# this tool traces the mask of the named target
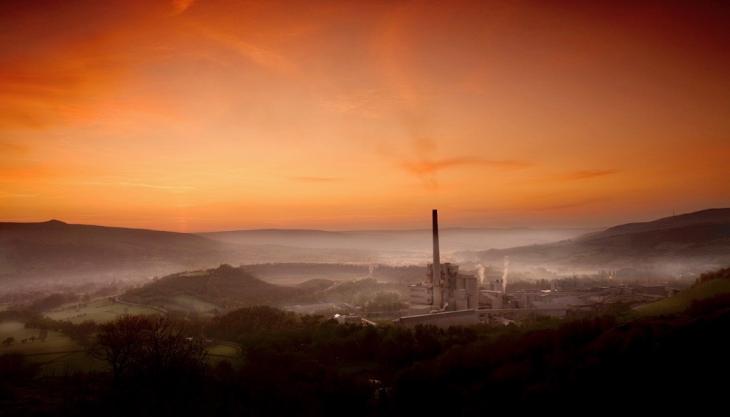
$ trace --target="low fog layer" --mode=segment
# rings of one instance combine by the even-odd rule
[[[278,245],[294,247],[327,249],[332,248],[344,248],[362,250],[373,252],[427,252],[431,250],[432,240],[432,233],[431,229],[421,230],[335,231],[262,229],[206,233],[200,235],[217,241],[249,245]],[[557,229],[499,228],[441,228],[440,233],[441,245],[445,251],[481,250],[494,248],[500,249],[526,245],[552,242],[572,238],[596,230],[594,229],[568,228]]]
[[[455,256],[463,261],[478,264],[494,264],[505,258],[510,258],[511,268],[524,271],[548,268],[555,273],[589,273],[601,270],[616,274],[661,278],[690,276],[706,271],[721,268],[730,264],[730,209],[711,209],[660,219],[655,221],[620,225],[572,239],[547,244],[524,246],[514,248],[458,252]]]
[[[421,264],[429,259],[431,247],[431,234],[429,230],[399,231],[332,232],[311,230],[268,230],[225,232],[199,235],[146,230],[70,224],[55,220],[41,223],[0,223],[0,280],[7,283],[27,284],[31,281],[74,282],[123,280],[128,281],[143,280],[176,272],[213,267],[227,262],[231,265],[286,262],[382,264]],[[472,229],[443,230],[442,239],[444,252],[508,247],[513,245],[545,242],[579,235],[584,230]]]
[[[40,223],[0,223],[0,279],[5,290],[42,283],[61,285],[86,282],[142,282],[173,273],[216,267],[221,264],[312,263],[372,265],[416,265],[422,267],[431,260],[431,230],[333,232],[313,230],[257,230],[194,234],[67,224],[59,221]],[[622,225],[600,231],[567,229],[441,229],[442,261],[459,263],[463,271],[474,272],[483,269],[499,274],[507,257],[510,262],[510,274],[516,279],[548,279],[575,274],[607,273],[650,278],[680,277],[730,264],[730,209],[715,209],[666,218],[651,222]],[[279,278],[289,283],[318,277],[298,272],[290,266]],[[332,279],[330,271],[320,278]]]

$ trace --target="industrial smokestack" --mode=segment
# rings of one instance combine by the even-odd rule
[[[504,256],[504,269],[502,279],[502,293],[506,293],[507,282],[509,267],[509,260],[508,256]]]
[[[438,213],[436,209],[432,209],[432,221],[433,243],[433,255],[432,274],[433,272],[432,280],[434,287],[440,287],[441,272],[440,271],[440,257],[439,242],[438,219]]]
[[[480,263],[481,264],[477,264],[477,271],[479,279],[479,287],[484,286],[485,282],[485,275],[486,267]]]

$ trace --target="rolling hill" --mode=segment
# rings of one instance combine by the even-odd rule
[[[256,305],[278,305],[298,298],[309,291],[293,287],[282,286],[268,283],[258,279],[242,268],[236,268],[225,264],[217,268],[198,271],[173,274],[159,279],[140,288],[128,291],[121,299],[125,301],[136,304],[151,305],[173,310],[206,312],[221,309],[226,309]]]
[[[135,277],[146,277],[217,264],[229,257],[230,249],[222,243],[191,234],[136,229],[70,224],[55,220],[39,223],[0,223],[0,281],[39,278],[69,280],[92,279],[96,280]]]
[[[141,287],[129,291],[122,296],[121,300],[130,304],[160,307],[168,310],[208,314],[225,310],[256,305],[284,306],[290,304],[331,303],[350,303],[363,297],[371,298],[380,291],[405,293],[406,285],[401,283],[382,283],[373,278],[338,280],[319,278],[311,279],[289,286],[273,284],[260,279],[252,273],[248,266],[236,267],[222,265],[217,268],[174,274],[158,279]],[[340,265],[347,270],[348,265]]]
[[[412,265],[394,266],[378,264],[313,263],[263,263],[264,264],[241,265],[245,270],[255,276],[268,282],[287,285],[298,284],[308,280],[324,279],[332,281],[356,280],[366,278],[373,278],[379,281],[399,283],[416,283],[422,281],[425,273],[424,265]]]
[[[630,223],[583,235],[576,238],[547,244],[525,246],[506,249],[459,253],[462,257],[476,262],[499,263],[507,255],[512,265],[520,266],[542,266],[575,269],[593,269],[597,268],[610,269],[635,268],[678,273],[689,273],[719,268],[730,264],[730,208],[705,210],[641,223]]]
[[[208,268],[222,264],[302,263],[337,264],[348,263],[365,265],[374,263],[395,264],[423,264],[429,257],[431,241],[430,230],[416,230],[335,232],[318,230],[279,230],[275,229],[195,234],[65,223],[57,220],[36,223],[0,223],[0,282],[33,283],[51,282],[68,283],[87,281],[142,280],[177,272]],[[578,234],[579,229],[551,230],[507,229],[449,229],[444,232],[444,250],[490,247],[500,241],[502,246],[508,243],[543,242]],[[354,278],[368,274],[361,267],[348,273]],[[314,278],[321,272],[332,275],[320,268]],[[337,274],[344,272],[340,265]]]
[[[173,273],[212,267],[225,263],[233,264],[275,262],[355,262],[366,263],[378,259],[374,254],[366,251],[344,248],[326,249],[306,247],[295,247],[272,244],[265,241],[241,243],[211,239],[197,234],[64,223],[57,220],[35,223],[0,223],[0,282],[10,283],[57,282],[68,283],[86,281],[141,280]]]
[[[430,257],[431,231],[418,230],[329,232],[314,230],[254,230],[196,234],[86,225],[69,224],[54,220],[40,223],[0,223],[0,282],[43,280],[62,282],[132,279],[141,280],[178,272],[208,268],[225,263],[234,264],[292,263],[278,267],[266,266],[251,266],[262,279],[299,281],[314,278],[355,278],[367,276],[388,280],[390,275],[415,276],[409,271],[364,270],[368,264],[423,265]],[[621,269],[626,268],[655,270],[662,274],[689,274],[730,265],[730,209],[711,209],[647,222],[624,224],[601,231],[577,235],[579,229],[543,230],[519,229],[444,229],[442,235],[443,260],[501,265],[504,256],[510,256],[512,270],[533,266],[572,270]],[[345,263],[361,265],[346,271],[342,266],[322,267],[303,264]],[[504,248],[509,243],[525,244],[534,244]]]

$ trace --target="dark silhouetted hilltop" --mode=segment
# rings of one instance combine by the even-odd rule
[[[0,223],[0,280],[8,280],[34,278],[57,279],[98,279],[154,276],[219,263],[225,258],[225,245],[197,235],[191,234],[138,229],[71,224],[56,220],[38,223]]]

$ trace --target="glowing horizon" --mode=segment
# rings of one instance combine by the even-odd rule
[[[446,227],[574,226],[596,227],[730,205],[730,117],[730,63],[727,7],[674,2],[598,5],[531,2],[450,2],[450,7],[418,2],[241,2],[179,0],[173,1],[137,1],[3,2],[0,6],[0,221],[43,221],[54,218],[68,222],[182,231],[270,228],[359,229],[428,227],[430,209],[440,208]]]

